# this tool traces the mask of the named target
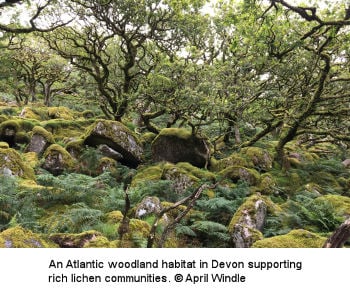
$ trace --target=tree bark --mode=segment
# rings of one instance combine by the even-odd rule
[[[344,243],[350,238],[350,218],[348,218],[345,222],[341,224],[339,228],[335,230],[335,231],[327,240],[323,246],[323,248],[339,248],[343,247]]]

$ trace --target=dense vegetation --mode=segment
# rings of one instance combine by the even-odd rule
[[[350,215],[350,119],[350,58],[349,45],[350,5],[345,1],[317,2],[306,5],[280,0],[173,1],[169,0],[107,0],[37,1],[0,1],[0,247],[322,247],[327,239]]]

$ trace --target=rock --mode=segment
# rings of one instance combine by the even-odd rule
[[[116,160],[114,161],[119,161],[123,159],[123,158],[122,154],[121,154],[108,146],[109,145],[103,144],[98,146],[98,151],[100,151],[102,155],[105,155],[103,156]]]
[[[73,120],[73,116],[74,118],[72,111],[66,107],[62,107],[62,106],[60,107],[49,107],[48,110],[48,117],[51,119],[60,119],[69,120]]]
[[[0,174],[6,175],[9,176],[16,176],[27,179],[35,179],[35,177],[34,170],[28,165],[22,161],[21,157],[18,153],[18,152],[13,149],[9,148],[4,149],[0,148]]]
[[[15,141],[16,133],[19,131],[20,127],[17,121],[12,120],[8,120],[0,124],[0,141],[7,142],[11,148],[16,146],[16,139]]]
[[[98,163],[98,167],[97,172],[102,174],[103,172],[108,171],[113,171],[115,169],[116,165],[116,161],[113,159],[106,157],[104,157],[100,159]]]
[[[74,166],[74,160],[70,154],[62,147],[60,145],[54,144],[53,143],[46,151],[43,156],[44,160],[44,162],[41,167],[47,170],[54,175],[59,175],[63,173],[64,171],[72,169]]]
[[[347,159],[342,162],[342,163],[345,168],[350,168],[350,159]]]
[[[247,160],[252,162],[254,166],[254,168],[258,170],[259,171],[266,171],[271,170],[273,161],[273,158],[267,150],[261,148],[255,147],[247,147],[242,149],[240,153],[241,154],[247,159]]]
[[[176,166],[169,166],[171,167],[166,167],[164,171],[163,176],[165,180],[170,180],[172,183],[172,187],[176,194],[178,195],[182,195],[188,188],[192,186],[196,183],[199,182],[199,179],[181,169]]]
[[[185,129],[177,128],[164,128],[159,134],[152,143],[152,157],[154,161],[167,161],[172,163],[187,162],[197,167],[202,168],[208,165],[210,157],[210,150],[208,144],[205,139],[192,135],[191,132]]]
[[[254,185],[258,184],[260,178],[260,174],[254,169],[251,169],[243,167],[236,166],[232,166],[225,169],[219,173],[220,176],[224,178],[228,178],[232,180],[233,182],[237,182],[238,180],[242,180],[247,182],[249,184],[254,186]]]
[[[46,241],[38,234],[32,232],[32,231],[25,229],[20,226],[16,226],[8,229],[0,233],[0,248],[49,248],[54,247],[54,245]]]
[[[88,231],[77,234],[68,234],[64,233],[52,234],[49,237],[50,240],[55,243],[61,248],[82,248],[86,246],[90,243],[96,240],[100,237],[102,236],[102,234],[96,231],[90,230],[92,231]]]
[[[236,248],[247,248],[251,247],[254,242],[263,238],[262,231],[264,227],[268,209],[269,206],[272,207],[272,202],[268,198],[261,195],[258,192],[257,194],[250,196],[238,209],[232,218],[228,228],[231,236]]]
[[[142,162],[143,149],[141,145],[136,137],[129,129],[119,122],[113,121],[103,120],[99,120],[94,123],[89,129],[85,135],[84,144],[89,146],[96,147],[102,144],[107,145],[108,147],[121,154],[123,158],[119,161],[123,164],[130,167],[135,168]]]
[[[137,205],[135,213],[135,218],[140,219],[141,219],[152,214],[158,214],[162,210],[162,206],[160,200],[156,197],[145,197],[141,202],[139,205]]]
[[[256,241],[252,246],[254,248],[321,248],[324,244],[327,239],[316,234],[302,229],[293,230],[287,234],[273,237],[260,240]]]
[[[26,152],[34,152],[41,156],[44,152],[50,145],[54,143],[54,139],[52,134],[43,128],[39,126],[35,126],[33,129],[32,134],[32,138],[31,136],[30,142],[26,149]]]

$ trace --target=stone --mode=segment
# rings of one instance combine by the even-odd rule
[[[43,156],[44,160],[44,162],[41,167],[48,171],[54,175],[56,176],[62,174],[64,171],[72,169],[74,166],[74,160],[70,154],[62,147],[60,145],[54,144],[53,143],[46,151]]]
[[[160,200],[156,197],[152,197],[148,196],[143,199],[140,204],[137,205],[135,213],[135,218],[140,219],[141,219],[148,216],[153,214],[156,215],[160,213],[163,207],[162,206]]]
[[[21,157],[18,152],[13,149],[9,148],[4,149],[0,147],[0,174],[2,174],[8,176],[16,176],[27,179],[33,179],[34,181],[35,177],[34,170],[28,165],[22,161]]]
[[[143,149],[136,135],[125,126],[119,122],[106,120],[98,120],[90,127],[85,135],[84,140],[84,144],[89,146],[96,147],[100,145],[106,145],[110,148],[122,155],[121,163],[132,168],[136,168],[142,161]]]
[[[39,126],[35,126],[32,132],[32,136],[28,145],[26,149],[26,152],[34,152],[41,156],[44,152],[54,141],[52,134],[43,128]]]
[[[265,224],[268,208],[268,207],[272,202],[265,197],[257,193],[248,198],[238,209],[232,218],[228,229],[236,248],[248,248],[252,246],[254,242],[263,238],[262,232]]]
[[[123,159],[123,155],[111,148],[107,145],[105,144],[103,144],[98,146],[98,151],[100,151],[103,156],[113,159],[116,161],[119,161]]]
[[[25,229],[20,226],[15,226],[4,231],[0,233],[0,248],[50,248],[55,246],[46,241],[38,234],[32,232],[31,230]]]
[[[155,162],[167,161],[175,164],[179,162],[187,162],[197,167],[202,168],[207,167],[210,159],[210,151],[209,146],[206,140],[197,136],[191,134],[191,132],[185,129],[177,128],[166,128],[161,130],[161,131],[152,143],[152,157]]]
[[[350,168],[350,159],[347,159],[342,162],[342,163],[345,168]]]
[[[92,231],[88,231],[77,234],[63,233],[51,234],[49,237],[50,240],[56,244],[61,248],[82,248],[88,244],[96,240],[100,237],[102,236],[102,234],[96,231],[90,230]]]

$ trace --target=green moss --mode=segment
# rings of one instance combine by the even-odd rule
[[[6,128],[9,128],[15,130],[16,133],[21,128],[20,125],[19,120],[9,120],[2,122],[0,125],[0,134],[4,134],[3,133]]]
[[[48,131],[52,133],[56,140],[60,140],[64,138],[72,138],[76,137],[77,138],[81,137],[84,133],[86,129],[91,124],[91,120],[69,120],[57,119],[54,119],[50,120],[41,122],[41,126]]]
[[[248,161],[240,155],[238,153],[234,153],[229,156],[229,157],[219,160],[212,159],[211,164],[211,170],[217,172],[221,171],[231,166],[238,166],[251,168],[253,167],[252,164],[248,164]]]
[[[163,174],[164,166],[163,162],[158,165],[144,168],[138,169],[137,174],[133,177],[131,185],[131,187],[135,187],[138,183],[146,181],[156,181],[161,179]]]
[[[40,124],[40,122],[36,120],[28,119],[13,119],[2,122],[0,125],[0,134],[2,134],[5,128],[10,128],[14,130],[15,130],[16,133],[21,131],[25,132],[29,132],[30,131],[36,126]]]
[[[5,149],[9,148],[9,144],[6,142],[0,142],[0,147],[1,149]]]
[[[46,240],[41,236],[29,230],[23,228],[19,226],[17,226],[6,230],[0,233],[0,247],[3,248],[47,248],[54,247],[54,245]]]
[[[43,127],[39,126],[35,126],[32,131],[32,135],[39,135],[46,139],[47,142],[50,143],[54,143],[55,141],[53,135],[45,129]]]
[[[3,174],[13,175],[28,179],[35,179],[35,176],[34,171],[30,166],[23,162],[21,157],[18,153],[18,152],[13,149],[8,148],[4,149],[0,149],[0,173]]]
[[[342,214],[346,216],[350,216],[350,197],[343,196],[337,195],[327,195],[319,197],[315,200],[326,201],[327,201],[331,203],[335,210],[338,214]]]
[[[31,167],[33,169],[38,167],[40,163],[38,158],[38,154],[34,152],[26,152],[28,153],[24,153],[23,156],[25,163]]]
[[[32,119],[37,120],[39,121],[43,119],[36,111],[29,107],[24,107],[21,112],[20,117],[28,119]]]
[[[325,242],[326,238],[311,232],[301,229],[297,230],[293,230],[287,234],[264,239],[259,241],[255,242],[252,247],[257,248],[321,248]]]
[[[60,106],[62,107],[50,107],[47,109],[48,113],[48,116],[52,119],[60,119],[69,120],[73,120],[73,114],[70,109]]]
[[[48,147],[43,156],[45,159],[51,155],[55,155],[60,154],[62,158],[63,162],[64,165],[66,169],[70,169],[74,168],[75,162],[74,158],[68,153],[66,149],[61,146],[57,144],[53,144]]]
[[[84,118],[86,119],[90,119],[94,117],[95,117],[95,115],[93,111],[89,110],[87,110],[83,111],[80,115]]]
[[[268,173],[266,173],[261,175],[259,187],[258,188],[261,193],[268,195],[273,194],[273,191],[274,193],[276,187],[276,183],[272,175]]]
[[[270,170],[272,167],[273,160],[273,156],[266,150],[258,147],[247,147],[241,149],[240,154],[242,155],[249,161],[247,162],[252,162],[253,166],[266,171],[266,170]]]
[[[199,179],[204,180],[215,181],[216,179],[216,175],[213,173],[207,170],[203,169],[201,169],[190,164],[191,163],[183,162],[179,162],[181,163],[177,163],[176,166],[177,167],[183,170]]]
[[[2,115],[0,115],[0,124],[3,122],[8,120],[9,119],[8,116]]]
[[[164,136],[175,137],[183,139],[189,139],[192,135],[191,131],[187,129],[181,128],[165,128],[160,131],[159,136]]]
[[[106,240],[104,239],[100,239],[103,237],[101,233],[93,230],[89,230],[91,231],[87,231],[80,233],[76,234],[66,233],[61,233],[53,234],[49,235],[49,239],[53,242],[60,246],[62,248],[82,248],[86,246],[93,245],[94,241],[98,243],[103,244],[100,242],[106,242]]]
[[[21,131],[19,132],[17,132],[15,136],[15,142],[18,144],[28,144],[30,142],[30,138],[27,132]]]
[[[260,175],[256,170],[238,166],[232,166],[222,170],[219,174],[219,176],[223,178],[228,178],[235,182],[239,181],[237,180],[242,180],[247,182],[251,185],[255,185],[259,183]]]
[[[254,219],[256,212],[256,204],[257,202],[262,200],[266,205],[267,209],[267,214],[273,215],[278,213],[282,211],[280,207],[272,202],[271,199],[266,196],[263,196],[259,194],[254,194],[246,199],[244,203],[238,208],[236,212],[232,218],[228,227],[229,232],[233,233],[235,225],[239,223],[243,216],[247,215],[248,214],[249,215]]]
[[[156,138],[157,134],[150,132],[145,132],[147,133],[142,134],[141,138],[141,142],[151,144],[149,143],[153,143],[151,142]]]
[[[129,223],[128,232],[123,236],[123,240],[119,243],[119,247],[127,248],[130,247],[145,247],[147,242],[148,237],[151,229],[151,226],[146,222],[142,220],[138,219],[130,219]]]
[[[116,241],[109,241],[106,237],[102,236],[97,236],[96,238],[90,241],[89,241],[85,244],[84,244],[83,248],[117,248],[118,245]]]
[[[121,211],[117,210],[105,214],[104,219],[107,222],[105,223],[113,224],[121,222],[123,218],[123,215]]]

